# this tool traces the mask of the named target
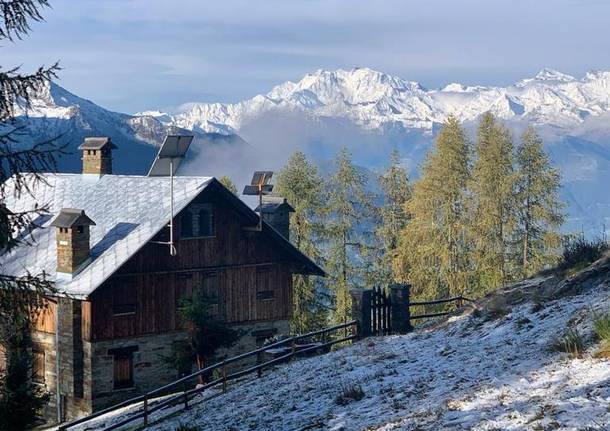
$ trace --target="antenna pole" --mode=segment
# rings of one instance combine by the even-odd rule
[[[259,231],[262,231],[262,217],[263,212],[262,201],[263,192],[262,191],[262,185],[259,185]]]
[[[174,246],[174,228],[173,224],[174,214],[174,192],[173,188],[174,184],[173,177],[173,158],[170,158],[170,164],[169,162],[170,170],[170,223],[169,227],[170,231],[169,235],[170,237],[169,241],[170,253],[171,256],[175,256],[177,254],[177,250]]]

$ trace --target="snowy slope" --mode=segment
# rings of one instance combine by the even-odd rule
[[[544,69],[533,78],[524,79],[508,87],[465,86],[457,83],[450,84],[439,90],[426,89],[421,84],[366,68],[357,68],[352,70],[318,71],[307,75],[297,83],[289,81],[275,87],[270,92],[236,104],[204,103],[189,104],[187,109],[173,117],[169,122],[181,127],[221,133],[225,131],[238,132],[245,124],[268,112],[285,112],[298,111],[317,117],[331,117],[348,119],[367,129],[377,129],[398,124],[408,129],[416,128],[431,131],[434,123],[442,123],[451,113],[464,122],[475,120],[482,113],[489,111],[504,119],[527,119],[536,124],[549,125],[565,129],[573,128],[592,116],[597,116],[610,110],[610,72],[589,72],[581,80],[554,70]]]
[[[557,280],[552,277],[534,279],[511,287],[482,301],[480,311],[451,318],[448,322],[407,335],[371,338],[324,356],[297,361],[259,379],[232,387],[225,394],[193,405],[189,410],[151,427],[155,431],[172,430],[181,423],[199,426],[201,430],[553,430],[606,430],[610,424],[610,360],[593,358],[594,347],[591,338],[593,311],[610,311],[609,261],[605,261],[566,281]],[[582,358],[577,359],[551,349],[557,338],[568,326],[577,328],[588,340],[590,347]],[[335,401],[344,386],[361,385],[365,398],[340,405]],[[103,417],[98,422],[107,425],[120,417]]]

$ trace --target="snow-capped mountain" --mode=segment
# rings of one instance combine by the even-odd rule
[[[229,175],[239,184],[245,183],[254,169],[278,169],[294,150],[303,150],[319,163],[332,159],[339,147],[346,146],[351,150],[357,163],[373,171],[385,165],[390,151],[398,147],[413,176],[417,176],[417,167],[428,150],[439,125],[450,115],[454,115],[470,129],[480,115],[490,110],[518,132],[526,122],[538,126],[555,161],[561,168],[564,180],[564,197],[569,203],[569,220],[566,230],[599,233],[602,225],[610,226],[610,197],[606,192],[610,171],[610,72],[590,72],[580,79],[546,68],[532,78],[523,79],[507,87],[473,86],[451,83],[440,89],[427,89],[420,84],[366,68],[352,70],[318,71],[307,75],[298,82],[286,82],[275,87],[268,93],[234,104],[208,103],[190,103],[177,114],[151,110],[131,115],[109,111],[52,83],[37,95],[27,116],[21,116],[27,135],[25,139],[34,142],[60,136],[74,153],[85,136],[100,135],[110,136],[120,149],[114,161],[118,173],[146,173],[164,134],[178,130],[194,133],[196,138],[185,167],[189,174]],[[62,171],[79,171],[79,157],[68,156],[59,163]],[[25,114],[19,106],[18,113]]]
[[[357,69],[329,71],[319,70],[306,76],[298,82],[286,82],[273,88],[270,92],[236,104],[204,103],[189,104],[188,108],[174,116],[155,112],[155,117],[166,123],[192,130],[222,133],[238,133],[246,125],[265,113],[298,112],[316,117],[348,119],[363,128],[371,130],[398,125],[408,129],[432,130],[435,123],[442,123],[450,114],[465,122],[474,120],[488,110],[505,120],[528,120],[534,124],[554,126],[563,129],[570,129],[582,123],[589,117],[599,115],[610,111],[610,72],[589,72],[581,80],[554,70],[544,69],[533,78],[525,79],[507,87],[465,86],[454,82],[441,89],[427,89],[420,84],[366,68]]]

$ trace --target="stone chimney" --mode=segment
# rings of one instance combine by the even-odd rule
[[[263,197],[262,206],[257,207],[256,211],[262,214],[263,220],[270,225],[289,241],[290,213],[295,211],[293,207],[289,204],[285,198],[276,196],[264,195]]]
[[[112,174],[112,150],[117,148],[108,137],[90,137],[85,139],[84,143],[77,147],[84,152],[82,154],[83,167],[82,174],[88,174],[99,175]]]
[[[56,227],[57,265],[56,272],[72,274],[90,258],[90,226],[96,224],[85,214],[84,210],[77,209],[63,208],[50,225]]]

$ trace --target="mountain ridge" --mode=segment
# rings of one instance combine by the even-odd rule
[[[441,123],[451,114],[463,122],[474,121],[482,113],[490,111],[503,120],[524,120],[536,125],[552,126],[564,130],[569,130],[583,123],[587,118],[610,112],[610,71],[590,71],[581,79],[550,69],[543,69],[535,77],[522,79],[509,86],[468,86],[458,83],[451,83],[440,89],[428,89],[418,82],[407,80],[368,68],[355,68],[350,70],[339,69],[332,71],[320,69],[307,75],[297,82],[287,81],[274,87],[267,93],[234,104],[212,103],[188,103],[189,108],[173,115],[162,112],[163,123],[203,132],[236,133],[250,121],[265,113],[286,111],[306,113],[315,117],[345,118],[368,130],[378,130],[388,126],[399,125],[407,129],[419,129],[431,133],[435,124]]]

